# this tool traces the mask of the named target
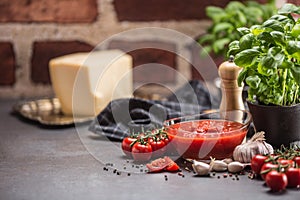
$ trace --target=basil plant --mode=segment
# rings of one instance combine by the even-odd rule
[[[206,34],[201,35],[198,41],[204,48],[205,52],[210,53],[214,53],[215,55],[219,55],[226,56],[226,52],[228,51],[228,44],[232,41],[239,39],[241,35],[237,30],[237,28],[247,26],[245,27],[249,27],[255,24],[260,23],[272,16],[277,11],[274,0],[268,0],[266,4],[261,4],[257,2],[253,1],[247,1],[243,3],[236,1],[231,1],[227,4],[225,8],[218,7],[214,6],[208,6],[206,9],[206,14],[212,22],[211,26],[207,28]]]
[[[234,55],[234,63],[243,68],[237,80],[240,86],[244,81],[248,86],[248,100],[252,102],[257,102],[261,104],[268,105],[290,106],[300,103],[300,24],[300,7],[292,4],[285,4],[277,13],[265,21],[260,25],[254,25],[249,28],[243,27],[237,29],[243,36],[238,40],[234,41],[229,44],[228,56]],[[296,20],[297,15],[299,18]]]

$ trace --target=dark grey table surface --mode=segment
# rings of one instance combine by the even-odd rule
[[[209,177],[197,177],[183,169],[184,178],[176,173],[147,174],[139,171],[144,167],[135,164],[123,157],[120,148],[120,143],[107,141],[104,137],[94,135],[88,131],[88,124],[73,127],[55,128],[44,127],[11,114],[12,106],[17,100],[0,100],[0,199],[98,199],[131,199],[170,199],[174,200],[181,199],[241,199],[245,200],[292,199],[300,199],[300,190],[288,190],[282,194],[272,194],[267,187],[263,187],[263,181],[248,179],[247,175],[239,176],[239,182],[231,177],[223,178],[222,173]],[[109,167],[108,171],[103,169],[107,163],[113,163],[114,167]],[[113,172],[116,167],[120,174]],[[166,182],[165,175],[169,178]],[[220,180],[216,177],[220,175]]]

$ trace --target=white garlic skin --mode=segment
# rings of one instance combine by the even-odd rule
[[[209,164],[197,161],[194,160],[192,166],[194,170],[198,175],[203,176],[208,175],[210,173],[211,169],[211,165],[209,165]]]
[[[225,161],[218,160],[217,160],[213,161],[213,163],[212,170],[218,172],[227,171],[227,163],[223,162]]]
[[[245,165],[237,161],[235,161],[228,164],[228,171],[232,173],[236,173],[240,172],[244,169]]]
[[[256,155],[259,154],[265,155],[268,154],[272,154],[274,151],[272,146],[264,141],[264,132],[258,132],[247,142],[237,146],[234,150],[233,155],[234,160],[243,163],[250,163],[252,158]]]

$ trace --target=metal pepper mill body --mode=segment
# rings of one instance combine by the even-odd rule
[[[242,69],[233,62],[233,57],[229,57],[231,58],[227,61],[223,62],[219,67],[219,75],[221,79],[221,87],[222,95],[220,107],[220,111],[241,110],[245,110],[245,108],[242,96],[243,88],[243,86],[239,87],[237,79],[239,74]]]

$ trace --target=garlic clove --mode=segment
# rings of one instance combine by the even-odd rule
[[[193,164],[192,165],[193,169],[198,175],[203,176],[208,175],[211,170],[211,165],[210,165],[206,163],[193,160]]]
[[[237,161],[235,161],[228,164],[228,171],[232,173],[237,173],[242,171],[245,167],[245,165]]]
[[[214,162],[213,160],[212,170],[218,172],[227,171],[227,163],[226,163],[223,161],[219,160],[215,160]]]
[[[221,161],[225,162],[227,164],[231,163],[232,161],[233,163],[233,159],[231,158],[226,158]]]

